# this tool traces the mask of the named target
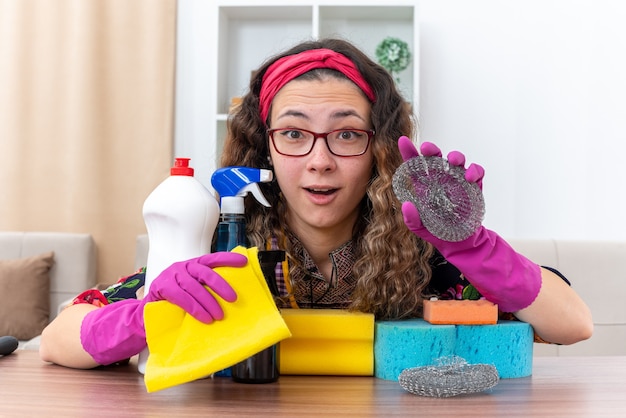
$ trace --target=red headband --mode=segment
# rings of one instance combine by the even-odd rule
[[[375,102],[375,96],[372,89],[362,76],[352,61],[345,56],[330,49],[316,49],[302,52],[298,54],[283,57],[271,64],[265,73],[263,77],[260,93],[260,114],[263,121],[267,120],[271,103],[274,97],[283,86],[295,78],[311,70],[321,68],[327,68],[336,70],[342,73],[357,85],[365,94],[372,103]]]

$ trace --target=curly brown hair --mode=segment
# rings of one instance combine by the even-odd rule
[[[433,253],[433,248],[410,232],[404,224],[399,204],[392,189],[392,176],[402,161],[396,141],[401,135],[415,136],[416,125],[411,108],[399,92],[391,75],[351,43],[341,39],[322,39],[302,43],[266,61],[252,76],[248,90],[238,107],[231,112],[227,124],[227,134],[220,166],[240,165],[270,169],[267,121],[262,120],[259,111],[259,95],[263,76],[270,65],[282,57],[313,49],[327,48],[342,54],[354,62],[362,76],[374,91],[376,99],[371,108],[371,120],[376,133],[371,145],[374,158],[374,167],[367,191],[361,205],[361,216],[353,231],[356,260],[352,273],[358,282],[352,296],[351,309],[373,313],[379,319],[397,319],[421,315],[423,294],[431,276],[430,259]],[[278,237],[281,246],[289,253],[288,227],[284,222],[286,209],[278,184],[273,182],[268,184],[260,184],[263,193],[271,204],[270,208],[263,207],[251,199],[246,199],[247,232],[251,245],[265,248],[268,237]],[[297,78],[345,77],[339,71],[322,69],[303,74]],[[289,257],[291,271],[299,267],[299,261]]]

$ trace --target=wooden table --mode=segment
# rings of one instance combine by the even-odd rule
[[[74,370],[42,362],[36,351],[21,350],[0,359],[0,417],[132,417],[243,416],[301,417],[314,416],[382,416],[465,417],[469,416],[582,417],[626,416],[626,357],[535,357],[532,377],[501,380],[496,387],[486,392],[449,398],[432,398],[416,396],[405,391],[395,382],[370,377],[282,376],[277,383],[256,385],[234,383],[228,378],[203,379],[154,393],[147,393],[143,381],[134,364],[93,370]]]

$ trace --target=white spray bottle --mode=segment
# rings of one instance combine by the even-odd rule
[[[174,166],[170,170],[171,175],[156,187],[146,199],[143,206],[143,215],[149,237],[149,247],[146,270],[144,294],[148,292],[152,282],[159,274],[173,263],[201,256],[211,252],[211,244],[219,217],[220,208],[216,197],[194,177],[194,169],[189,166],[189,158],[176,158]],[[147,347],[139,355],[139,371],[145,374],[145,367],[149,353]]]

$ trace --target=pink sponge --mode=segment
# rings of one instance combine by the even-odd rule
[[[468,324],[472,325],[481,324],[496,324],[498,319],[498,310],[497,305],[485,299],[479,300],[424,300],[423,304],[424,310],[423,316],[426,321],[432,324]]]

